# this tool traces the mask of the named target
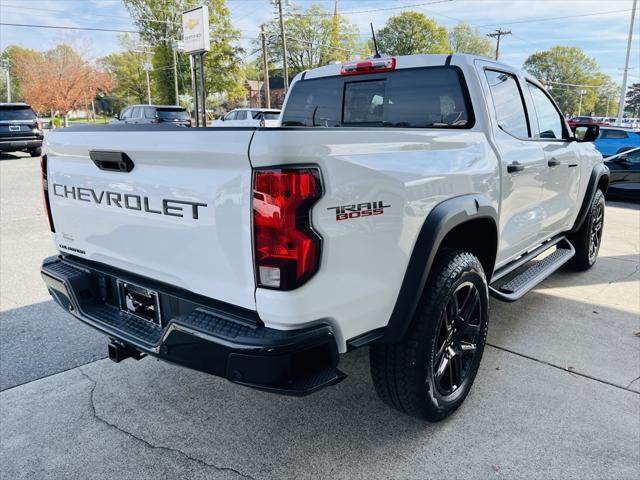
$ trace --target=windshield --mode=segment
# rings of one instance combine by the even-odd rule
[[[282,126],[333,127],[343,126],[421,128],[470,128],[473,124],[473,114],[461,72],[454,67],[425,67],[400,70],[387,73],[327,77],[298,81],[294,85],[282,116]]]
[[[0,106],[0,121],[5,120],[32,120],[36,119],[36,116],[32,109],[28,106]]]
[[[184,109],[175,108],[171,109],[167,108],[157,108],[157,114],[158,118],[164,120],[189,120],[190,118],[188,112]]]

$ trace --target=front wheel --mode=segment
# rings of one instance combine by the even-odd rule
[[[486,278],[478,258],[467,252],[447,249],[440,252],[436,258],[415,316],[402,342],[390,345],[373,345],[370,350],[370,363],[373,381],[376,391],[383,401],[394,408],[415,417],[433,422],[444,419],[460,406],[469,392],[476,375],[485,345],[488,325],[488,290]]]
[[[605,198],[603,192],[598,189],[595,194],[587,217],[580,228],[576,233],[569,236],[569,239],[575,248],[576,252],[567,265],[575,270],[586,270],[592,267],[596,262],[602,238],[604,222],[605,204]]]

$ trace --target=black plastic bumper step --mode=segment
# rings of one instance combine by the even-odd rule
[[[510,302],[516,301],[561,267],[575,255],[575,249],[566,238],[560,237],[544,244],[540,247],[513,262],[513,268],[505,267],[494,276],[494,281],[489,288],[491,296],[503,301]],[[557,247],[555,251],[544,258],[531,264],[527,269],[508,278],[513,273],[519,268],[553,247]],[[498,279],[507,277],[507,281],[499,285]]]

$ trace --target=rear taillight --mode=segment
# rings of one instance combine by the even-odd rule
[[[314,167],[257,170],[254,175],[253,194],[253,235],[256,274],[258,286],[283,290],[291,290],[303,284],[318,270],[321,251],[321,237],[312,229],[311,216],[311,208],[322,195],[322,186],[320,170]]]
[[[51,213],[49,197],[48,190],[48,181],[47,174],[48,170],[47,161],[47,156],[45,153],[41,158],[41,172],[42,184],[43,198],[45,213],[47,217],[51,232],[55,232],[54,224]]]
[[[342,66],[341,71],[341,75],[351,75],[371,73],[386,72],[395,70],[396,64],[396,60],[393,56],[388,58],[381,58],[345,63]]]

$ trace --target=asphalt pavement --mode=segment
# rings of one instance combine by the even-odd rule
[[[41,207],[38,158],[1,154],[0,165],[0,389],[0,479],[67,478],[71,479],[208,478],[282,479],[287,478],[575,478],[638,479],[640,473],[640,206],[608,202],[602,250],[596,266],[586,273],[558,272],[516,304],[492,301],[488,345],[474,386],[464,405],[450,418],[437,424],[422,423],[387,408],[375,395],[369,375],[366,349],[343,356],[341,367],[349,376],[344,382],[300,400],[251,390],[211,376],[147,358],[115,364],[105,359],[106,339],[53,305],[38,274],[41,259],[55,252]]]

